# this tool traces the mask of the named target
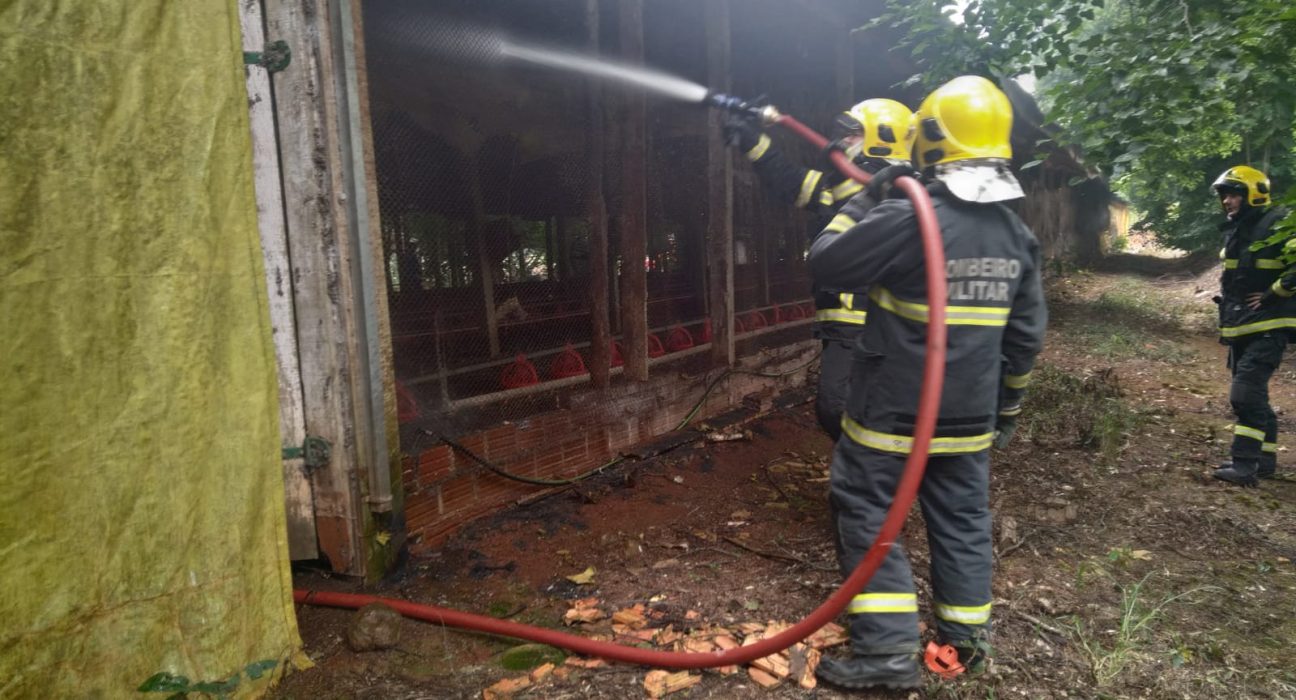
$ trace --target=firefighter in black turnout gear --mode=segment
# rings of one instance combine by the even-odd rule
[[[1221,254],[1224,264],[1218,301],[1221,342],[1229,345],[1228,364],[1233,376],[1229,396],[1236,418],[1230,461],[1214,471],[1215,478],[1245,487],[1256,486],[1258,478],[1273,478],[1276,468],[1278,430],[1276,416],[1269,403],[1268,385],[1281,360],[1291,332],[1296,328],[1296,244],[1290,231],[1275,230],[1275,225],[1286,216],[1287,210],[1270,206],[1270,181],[1264,173],[1248,166],[1236,166],[1225,171],[1212,185],[1229,219],[1221,227],[1225,237]]]
[[[919,496],[930,545],[932,594],[939,641],[956,647],[963,667],[974,673],[985,670],[990,654],[992,540],[989,504],[989,450],[997,434],[1008,435],[1043,337],[1047,314],[1041,287],[1038,243],[1030,230],[1002,202],[1022,197],[1022,189],[1009,170],[1012,111],[1006,96],[988,79],[966,76],[947,83],[927,96],[917,114],[916,157],[935,207],[946,255],[948,353],[939,415]],[[814,276],[824,284],[849,289],[868,287],[867,322],[857,340],[852,380],[840,438],[833,453],[830,484],[844,576],[854,569],[876,537],[895,494],[913,438],[924,361],[928,307],[924,254],[913,204],[906,198],[889,198],[866,211],[853,199],[814,243],[809,257]],[[849,605],[852,656],[822,661],[816,672],[821,680],[847,688],[920,686],[918,604],[908,559],[899,543],[893,545],[879,570]],[[874,197],[886,197],[891,173],[869,184]]]
[[[844,176],[829,164],[824,171],[796,166],[749,120],[735,117],[726,128],[730,139],[738,145],[753,164],[764,187],[778,199],[811,212],[813,236],[830,226],[835,214],[849,200],[863,191],[864,186]],[[834,441],[840,436],[841,417],[849,385],[851,364],[850,349],[865,320],[864,304],[867,290],[830,288],[816,282],[813,289],[816,311],[813,332],[822,342],[821,370],[815,410],[820,424]],[[839,115],[834,122],[832,148],[842,149],[863,170],[872,174],[892,164],[909,164],[914,133],[912,111],[895,100],[878,98],[863,101]]]

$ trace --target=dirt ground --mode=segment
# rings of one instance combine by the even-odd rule
[[[1296,481],[1280,478],[1248,491],[1212,482],[1208,473],[1226,454],[1231,434],[1224,349],[1213,339],[1213,273],[1176,272],[1171,261],[1113,260],[1108,272],[1066,272],[1050,279],[1050,333],[1015,444],[993,455],[992,505],[996,520],[995,667],[986,677],[946,681],[928,673],[922,691],[847,694],[829,688],[805,689],[790,680],[765,690],[747,673],[694,672],[701,681],[670,698],[1296,698],[1296,673],[1286,656],[1296,637]],[[686,633],[716,626],[738,631],[744,623],[794,622],[818,605],[839,583],[825,508],[830,443],[818,430],[807,404],[748,423],[750,440],[685,446],[470,525],[433,557],[413,559],[396,575],[368,592],[592,635],[613,635],[609,620],[564,628],[563,617],[575,599],[593,598],[607,615],[642,603],[650,626]],[[305,648],[317,667],[288,677],[275,694],[282,698],[479,698],[492,683],[527,675],[504,667],[506,651],[523,643],[405,620],[396,649],[355,654],[344,640],[352,612],[302,606],[298,612]],[[611,663],[597,668],[568,667],[566,678],[550,677],[517,693],[528,698],[644,698],[645,668]],[[922,518],[914,514],[903,536],[919,577],[920,607],[931,622]],[[1296,427],[1285,408],[1296,407],[1296,366],[1289,362],[1272,383],[1283,431]],[[358,591],[354,584],[299,571],[297,586]],[[1296,474],[1296,458],[1282,450],[1279,473]],[[592,582],[578,586],[565,577],[594,569]]]

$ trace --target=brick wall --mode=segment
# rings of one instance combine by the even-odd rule
[[[709,380],[718,376],[718,370],[705,376],[686,376],[677,372],[661,371],[646,383],[618,385],[602,391],[576,389],[566,397],[565,407],[536,414],[522,420],[507,421],[455,438],[463,446],[511,473],[542,479],[571,478],[607,462],[634,445],[674,430],[701,397]],[[409,546],[415,554],[438,548],[452,532],[469,521],[524,498],[541,493],[544,487],[504,478],[443,444],[406,459],[404,467],[405,516]],[[776,393],[805,385],[817,363],[784,377],[774,378],[734,373],[712,392],[695,421],[746,405],[765,410]],[[806,364],[819,349],[815,340],[775,349],[776,360],[764,354],[739,361],[739,368],[769,373],[788,371]]]

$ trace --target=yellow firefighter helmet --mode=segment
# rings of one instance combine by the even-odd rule
[[[916,163],[920,170],[934,167],[934,176],[946,184],[952,194],[965,201],[987,203],[1023,197],[1020,185],[1008,167],[1011,160],[1012,107],[1006,95],[988,79],[978,76],[961,76],[941,85],[924,99],[917,112]]]
[[[1212,184],[1212,188],[1218,196],[1228,192],[1234,192],[1245,195],[1247,203],[1253,206],[1263,206],[1270,203],[1270,182],[1268,177],[1260,170],[1244,165],[1238,165],[1230,168],[1222,173]]]
[[[945,83],[925,98],[918,111],[917,158],[919,168],[962,160],[989,158],[1012,159],[1010,139],[1012,124],[1012,109],[1008,98],[989,80],[979,76],[962,76]]]
[[[858,151],[860,156],[903,162],[910,160],[915,134],[914,114],[903,104],[894,100],[883,98],[873,98],[858,103],[838,117],[846,134],[861,136]]]

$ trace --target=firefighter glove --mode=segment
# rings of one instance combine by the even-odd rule
[[[868,187],[868,193],[873,200],[879,202],[888,197],[891,193],[894,180],[899,177],[906,176],[919,180],[921,174],[911,166],[906,164],[898,164],[888,166],[874,173]]]
[[[744,151],[748,151],[756,146],[761,136],[761,130],[749,119],[736,115],[731,115],[724,123],[723,130],[727,145],[735,146]]]
[[[993,446],[998,449],[1005,449],[1011,441],[1016,429],[1017,416],[999,416],[994,431]]]
[[[833,158],[833,153],[843,153],[852,161],[859,151],[858,145],[859,141],[858,137],[845,137],[830,141],[822,150],[820,154],[821,170],[830,171],[836,168]]]

